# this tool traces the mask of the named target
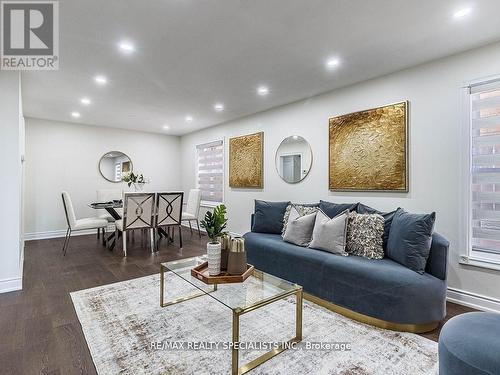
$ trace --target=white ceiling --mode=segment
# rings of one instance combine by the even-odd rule
[[[56,120],[180,135],[311,96],[438,58],[500,40],[500,0],[490,0],[322,0],[157,0],[153,1],[121,0],[60,0],[60,71],[23,73],[24,116]],[[123,38],[132,41],[136,47],[136,53],[125,55],[116,47]],[[331,56],[340,58],[341,64],[333,72],[325,69],[325,61]],[[473,9],[470,15],[459,20],[453,18],[453,12],[467,6]],[[104,87],[97,86],[92,79],[97,74],[106,75],[110,82]],[[259,97],[255,91],[261,83],[270,86],[270,95]],[[225,111],[218,113],[212,108],[217,101],[225,104]],[[83,96],[91,98],[92,104],[86,107],[79,102]],[[188,125],[184,119],[189,113],[195,120]],[[79,120],[71,117],[73,110],[81,113]],[[165,123],[171,127],[167,132],[162,128]]]

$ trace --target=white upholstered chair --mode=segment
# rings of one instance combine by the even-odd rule
[[[96,217],[77,219],[75,213],[74,209],[69,193],[63,190],[62,195],[63,205],[65,212],[67,224],[68,226],[62,251],[63,251],[63,255],[66,255],[67,250],[72,232],[77,231],[83,230],[94,229],[103,230],[103,242],[104,240],[105,229],[108,224],[107,220],[102,218]]]
[[[199,235],[201,239],[201,233],[199,225],[199,214],[201,199],[201,189],[191,189],[189,192],[187,204],[185,211],[182,214],[182,221],[188,221],[191,232],[191,234],[193,233],[192,228],[191,221],[196,221]]]
[[[155,193],[125,192],[123,196],[123,212],[122,219],[115,222],[115,238],[117,239],[120,232],[122,233],[123,243],[123,250],[124,256],[127,256],[127,239],[126,241],[127,232],[136,229],[149,229],[150,235],[150,241],[151,251],[154,252],[154,228],[155,222],[154,218],[155,214]]]
[[[114,200],[118,200],[122,199],[123,191],[119,189],[97,189],[97,202],[102,203],[109,202]],[[107,212],[104,210],[98,210],[102,212],[98,217],[105,219],[110,223],[114,223],[115,219]],[[101,229],[97,229],[97,236],[99,239]],[[117,209],[116,208],[117,212],[122,209]],[[121,216],[122,216],[122,212],[119,212]]]
[[[182,239],[181,222],[182,220],[183,192],[165,192],[156,194],[156,215],[155,228],[165,227],[168,235],[170,236],[170,230],[175,231],[176,226],[178,229],[180,248],[183,248]],[[172,232],[172,239],[174,236]]]

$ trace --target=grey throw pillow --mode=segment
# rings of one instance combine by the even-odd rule
[[[335,254],[346,256],[349,255],[345,252],[346,244],[347,225],[349,214],[349,210],[346,210],[333,218],[332,219],[321,210],[317,211],[311,242],[308,248],[320,249]]]
[[[283,239],[284,241],[292,243],[299,246],[308,246],[311,240],[313,230],[315,222],[316,212],[303,215],[301,215],[295,207],[296,206],[292,206],[289,216],[288,222]]]
[[[378,214],[359,214],[355,212],[350,212],[347,230],[347,253],[372,259],[382,259],[384,256],[383,244],[384,224],[384,218]]]
[[[317,212],[319,208],[319,204],[292,204],[292,203],[287,206],[283,218],[283,222],[282,237],[285,237],[284,236],[289,219],[290,212],[292,207],[295,207],[298,212],[301,216],[306,214],[315,213]]]

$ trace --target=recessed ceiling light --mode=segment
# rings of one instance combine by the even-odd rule
[[[91,104],[91,100],[89,98],[85,97],[81,99],[80,102],[84,105],[89,105]]]
[[[453,15],[454,18],[456,19],[460,19],[468,15],[472,12],[472,8],[468,7],[456,11]]]
[[[189,115],[188,115],[185,117],[185,121],[189,123],[193,121],[193,117]]]
[[[215,111],[220,112],[224,110],[224,104],[220,103],[216,103],[214,106]]]
[[[98,75],[94,77],[95,82],[100,85],[104,85],[107,84],[107,78],[105,76],[101,75]]]
[[[121,51],[125,53],[131,53],[135,51],[135,47],[131,42],[127,41],[121,41],[118,46]]]
[[[257,91],[258,95],[263,96],[265,96],[269,94],[269,88],[265,86],[261,86],[259,87],[258,87]]]
[[[337,67],[340,63],[340,60],[337,58],[329,58],[326,63],[326,67],[329,69],[333,69]]]
[[[293,138],[294,140],[298,140],[299,137],[296,135],[294,135]]]
[[[72,112],[71,115],[73,118],[79,118],[81,116],[79,112]]]
[[[170,128],[170,126],[168,125],[163,125],[163,129],[165,130],[169,130]]]

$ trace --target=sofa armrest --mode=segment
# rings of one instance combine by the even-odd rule
[[[254,218],[255,214],[252,213],[251,215],[250,230],[251,232],[253,227],[254,222]]]
[[[448,255],[449,247],[449,243],[447,239],[438,233],[433,233],[431,247],[429,257],[426,266],[426,272],[442,280],[446,280],[447,278]]]

